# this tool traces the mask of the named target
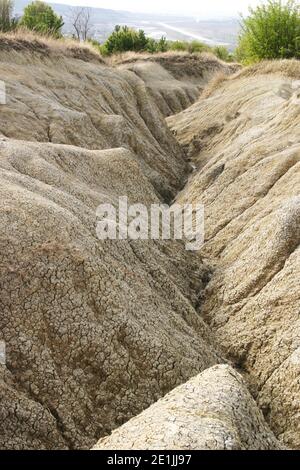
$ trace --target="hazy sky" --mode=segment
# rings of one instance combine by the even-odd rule
[[[263,0],[56,0],[56,3],[62,3],[66,4],[92,6],[100,8],[105,8],[141,12],[178,14],[193,15],[201,17],[232,16],[236,16],[240,13],[247,13],[249,5],[254,6],[260,3]],[[54,0],[49,0],[54,3]]]

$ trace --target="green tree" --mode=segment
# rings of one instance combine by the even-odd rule
[[[135,45],[135,50],[140,51],[138,50],[142,51],[146,49],[147,48],[148,40],[146,37],[145,33],[143,30],[139,30],[138,32],[137,39]]]
[[[127,26],[121,26],[117,25],[112,34],[108,38],[102,47],[102,50],[109,54],[118,53],[128,51],[134,51],[138,52],[142,51],[147,50],[148,44],[148,40],[145,35],[145,32],[142,30],[137,31]]]
[[[157,41],[154,41],[156,40],[152,38],[148,38],[147,41],[147,46],[146,48],[147,52],[153,53],[157,52]]]
[[[21,25],[22,25],[31,30],[38,32],[42,34],[48,34],[57,37],[61,37],[61,30],[63,26],[63,22],[62,17],[58,16],[51,7],[45,3],[41,1],[37,0],[28,5],[24,10],[24,14],[21,20]]]
[[[237,60],[248,63],[258,61],[263,59],[300,58],[300,3],[293,0],[284,3],[280,0],[270,0],[265,4],[254,9],[250,8],[248,17],[242,19],[242,32],[239,39],[239,43],[236,52]]]
[[[169,47],[168,43],[165,37],[163,35],[157,43],[157,51],[160,52],[164,52],[168,51]]]
[[[12,0],[0,0],[0,31],[5,32],[7,32],[15,29],[17,26],[18,21],[17,20],[13,15],[14,4]]]

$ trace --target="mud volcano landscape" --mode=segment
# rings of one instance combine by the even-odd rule
[[[89,49],[15,37],[0,36],[0,79],[6,84],[7,102],[0,105],[0,258],[0,340],[6,345],[6,360],[0,362],[0,449],[300,449],[300,322],[299,318],[300,296],[300,61],[265,62],[249,68],[224,63],[209,54],[168,53],[155,55],[128,56],[111,66]],[[131,203],[205,204],[205,242],[200,252],[187,252],[182,241],[98,240],[96,233],[96,209],[102,202],[114,204],[124,194]]]

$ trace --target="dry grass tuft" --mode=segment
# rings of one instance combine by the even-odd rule
[[[279,74],[286,77],[300,79],[300,61],[295,59],[286,59],[282,60],[275,60],[263,61],[248,67],[244,68],[232,77],[232,79],[236,78],[253,76],[257,75],[268,74]]]
[[[223,72],[221,71],[216,74],[208,84],[203,91],[201,95],[201,98],[207,98],[211,96],[221,85],[222,84],[229,79],[229,78],[230,77]]]
[[[65,56],[79,59],[85,61],[95,61],[105,63],[104,59],[100,55],[93,47],[93,46],[86,43],[82,44],[74,40],[65,38],[58,39],[48,36],[43,36],[31,31],[18,29],[16,32],[10,33],[0,33],[0,52],[5,51],[10,51],[38,53],[45,55]]]
[[[204,89],[201,95],[201,98],[208,98],[226,81],[259,75],[270,74],[278,74],[290,78],[300,79],[300,61],[293,59],[287,59],[283,60],[263,61],[248,67],[242,68],[231,75],[227,75],[221,71],[216,74]],[[234,64],[238,67],[240,65]]]
[[[130,51],[128,52],[113,55],[107,58],[108,63],[113,66],[123,64],[128,64],[142,60],[143,61],[174,61],[179,60],[190,59],[196,61],[200,61],[204,63],[210,63],[215,62],[221,63],[229,67],[231,64],[222,61],[218,58],[212,53],[208,52],[196,53],[191,53],[187,51],[170,51],[158,53],[140,52],[136,52]]]
[[[199,77],[203,77],[203,82],[206,83],[208,79],[207,74],[211,74],[218,71],[223,68],[225,73],[232,74],[236,72],[240,66],[237,64],[232,63],[232,64],[223,62],[214,55],[210,53],[191,53],[184,51],[168,51],[164,53],[156,53],[152,54],[148,53],[129,53],[118,55],[111,57],[107,63],[112,66],[124,66],[128,67],[137,62],[148,62],[157,63],[169,72],[175,78],[179,80],[184,79],[192,80],[196,78],[199,84]]]
[[[123,64],[128,64],[136,62],[141,60],[144,61],[164,59],[179,57],[187,57],[191,55],[190,53],[183,51],[169,51],[161,53],[137,52],[132,51],[128,51],[123,53],[115,54],[107,58],[108,63],[113,66]]]

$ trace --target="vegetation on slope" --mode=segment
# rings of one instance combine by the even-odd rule
[[[131,51],[138,52],[144,52],[157,53],[171,51],[180,51],[192,53],[212,52],[214,54],[220,59],[228,62],[233,60],[233,56],[228,51],[226,47],[222,46],[211,47],[197,40],[191,41],[168,41],[163,35],[158,41],[152,38],[146,37],[145,33],[142,29],[137,31],[127,26],[121,26],[117,25],[112,33],[103,45],[100,45],[97,41],[91,40],[92,44],[100,50],[101,54],[106,56],[109,55]]]
[[[300,58],[300,5],[293,0],[284,3],[280,0],[269,0],[266,4],[259,6],[255,9],[250,8],[248,17],[243,19],[242,24],[242,33],[239,39],[239,43],[236,54],[238,60],[245,63],[251,63],[266,59]]]
[[[44,2],[37,0],[26,6],[23,16],[20,21],[20,25],[25,27],[31,30],[38,32],[42,34],[49,34],[55,37],[61,37],[62,35],[61,30],[64,24],[62,18],[56,14],[52,8]]]
[[[195,53],[210,52],[220,59],[227,62],[237,61],[246,65],[268,59],[300,58],[300,4],[294,0],[289,0],[285,3],[280,0],[267,0],[267,3],[255,8],[249,8],[249,16],[242,18],[242,31],[239,38],[239,44],[234,54],[230,53],[225,46],[218,46],[212,47],[199,41],[169,41],[163,36],[158,40],[147,37],[143,30],[136,30],[127,26],[115,26],[114,30],[103,44],[90,37],[91,24],[86,23],[91,20],[88,14],[85,18],[79,18],[85,11],[79,11],[73,25],[75,29],[73,39],[79,42],[90,45],[98,53],[102,56],[110,56],[130,51],[136,53],[160,53],[169,51]],[[65,40],[62,34],[63,20],[55,12],[52,7],[39,0],[34,1],[25,8],[23,17],[19,19],[13,16],[13,0],[0,0],[0,32],[10,32],[21,28],[29,30],[44,36]],[[77,28],[82,19],[85,33],[81,34]],[[79,38],[84,38],[84,41],[79,41]]]
[[[199,41],[169,41],[163,36],[158,40],[146,36],[143,30],[135,30],[126,26],[122,26],[116,25],[115,29],[105,42],[106,43],[102,44],[90,37],[85,37],[85,42],[90,44],[103,56],[112,56],[110,55],[131,51],[139,53],[143,52],[156,53],[171,51],[177,52],[181,51],[193,53],[211,52],[223,61],[232,61],[233,57],[224,46],[211,47]],[[63,25],[62,18],[57,15],[51,6],[39,0],[34,1],[25,8],[23,17],[19,19],[13,16],[13,0],[0,0],[0,32],[9,32],[21,29],[26,29],[44,36],[64,39],[61,32]],[[80,37],[75,30],[73,39],[77,39]]]

